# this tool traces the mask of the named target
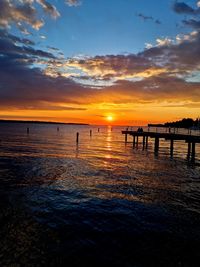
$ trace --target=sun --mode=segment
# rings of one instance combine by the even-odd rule
[[[113,121],[113,117],[111,116],[107,116],[106,120],[107,118],[107,121]]]

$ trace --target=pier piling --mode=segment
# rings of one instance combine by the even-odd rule
[[[191,142],[188,142],[188,148],[187,159],[190,160],[191,150]]]
[[[174,145],[174,140],[172,138],[170,141],[170,156],[173,157]]]
[[[148,147],[148,136],[146,136],[146,150]]]
[[[145,142],[146,136],[143,136],[143,151],[145,148]]]
[[[155,145],[154,150],[156,154],[159,150],[159,138],[157,136],[155,139]]]
[[[192,148],[191,161],[192,162],[194,163],[195,161],[195,142],[192,142]]]
[[[126,133],[125,135],[125,143],[127,143],[127,142],[128,138],[127,140],[128,135]]]

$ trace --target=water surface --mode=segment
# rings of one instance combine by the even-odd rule
[[[200,149],[197,144],[197,157],[195,166],[187,163],[187,144],[181,141],[175,142],[174,159],[169,158],[169,142],[162,140],[159,155],[153,155],[154,147],[153,140],[150,141],[148,150],[142,150],[142,144],[133,149],[131,140],[125,145],[121,127],[101,127],[98,133],[98,126],[75,126],[59,125],[59,132],[56,125],[18,124],[5,123],[0,125],[0,194],[1,198],[0,229],[0,266],[148,266],[199,266],[200,236]],[[80,132],[80,143],[76,144],[76,132]],[[26,127],[30,127],[30,133],[26,134]],[[90,138],[90,129],[93,130]]]

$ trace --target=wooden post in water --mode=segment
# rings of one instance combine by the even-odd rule
[[[133,147],[135,147],[135,134],[133,137]]]
[[[92,130],[90,130],[90,138],[92,135]]]
[[[159,138],[157,136],[155,139],[155,145],[154,150],[156,154],[159,150]]]
[[[57,127],[57,131],[59,131],[59,127]]]
[[[125,143],[127,143],[127,132],[125,135]]]
[[[192,162],[194,163],[195,161],[195,142],[192,142],[192,148],[191,161]]]
[[[190,160],[191,148],[191,142],[188,142],[188,148],[187,159]]]
[[[146,136],[146,150],[148,147],[148,136]]]
[[[79,132],[77,132],[76,135],[76,142],[78,145],[79,141]]]
[[[174,140],[172,138],[170,141],[170,156],[173,157],[174,144]]]
[[[29,134],[29,127],[27,127],[27,134]]]

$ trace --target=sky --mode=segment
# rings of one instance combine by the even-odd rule
[[[170,0],[26,0],[0,0],[0,119],[32,120],[100,124],[127,125],[145,125],[149,123],[159,123],[178,120],[185,117],[196,118],[200,116],[200,1],[194,0],[176,1]]]

